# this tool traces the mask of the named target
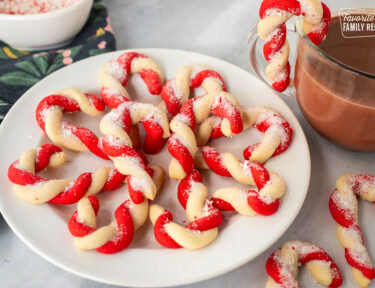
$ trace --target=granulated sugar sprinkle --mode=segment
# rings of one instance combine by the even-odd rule
[[[71,6],[72,5],[81,0],[32,0],[34,1],[26,0],[2,0],[0,3],[0,14],[35,14],[46,13],[54,11]]]

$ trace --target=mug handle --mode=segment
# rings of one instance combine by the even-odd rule
[[[282,93],[275,91],[267,78],[265,71],[266,67],[268,64],[263,55],[263,45],[264,45],[263,41],[259,38],[257,30],[258,20],[252,27],[248,36],[247,43],[247,48],[251,68],[253,73],[264,82],[269,86],[276,92],[289,97],[296,97],[296,91],[294,86],[288,88],[284,91]],[[287,21],[287,31],[297,34],[297,30],[296,26],[295,21]],[[294,49],[291,49],[290,54],[290,59],[294,57],[295,60],[295,51],[291,51]],[[291,75],[292,77],[295,71],[291,69]],[[291,78],[291,84],[294,79]],[[296,46],[290,45],[291,48]]]

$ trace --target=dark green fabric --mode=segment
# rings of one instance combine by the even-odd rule
[[[88,20],[83,29],[69,45],[56,50],[32,52],[21,51],[10,47],[0,40],[0,122],[11,107],[26,90],[46,76],[63,67],[77,61],[88,57],[115,50],[116,48],[116,43],[104,3],[100,0],[95,0],[94,4]]]

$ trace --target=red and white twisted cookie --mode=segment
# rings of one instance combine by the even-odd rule
[[[110,224],[97,229],[96,226],[96,218],[99,208],[99,202],[97,198],[93,196],[89,196],[81,199],[78,203],[77,210],[72,216],[69,221],[68,226],[71,233],[74,237],[74,243],[77,248],[81,250],[87,250],[96,249],[98,252],[108,254],[116,253],[125,249],[130,245],[133,239],[134,232],[142,226],[148,217],[149,205],[149,201],[144,198],[140,203],[135,203],[131,197],[120,205],[116,210],[114,214],[116,218]],[[157,187],[157,191],[159,191],[164,182],[165,173],[161,167],[157,166],[152,166],[149,171]],[[131,185],[131,181],[128,180],[128,184]]]
[[[135,52],[127,52],[115,59],[111,60],[100,69],[99,80],[102,87],[101,92],[101,96],[103,100],[109,107],[114,108],[131,99],[125,87],[126,87],[130,74],[140,73],[139,74],[145,83],[150,93],[154,95],[160,95],[163,84],[163,75],[157,64],[149,57],[143,54]]]
[[[194,133],[196,125],[206,120],[211,112],[215,115],[224,118],[222,123],[228,122],[229,125],[224,124],[221,126],[229,128],[222,133],[227,136],[240,133],[243,129],[242,112],[236,99],[228,93],[222,91],[218,92],[213,92],[201,97],[196,97],[185,102],[180,111],[170,122],[170,129],[174,134],[168,139],[168,150],[173,157],[169,165],[169,177],[177,179],[181,179],[194,170],[194,158],[197,151],[197,141]]]
[[[255,107],[247,107],[243,109],[247,119],[246,124],[255,128],[265,134],[261,142],[248,146],[243,152],[244,158],[259,163],[264,163],[270,158],[279,155],[288,149],[292,140],[293,132],[289,124],[281,115],[269,108],[260,106]]]
[[[277,156],[287,150],[292,140],[293,132],[288,122],[278,113],[270,108],[262,106],[258,106],[254,107],[242,107],[243,113],[243,124],[244,130],[253,127],[265,134],[261,142],[249,146],[243,151],[244,158],[261,164],[267,161],[271,157]],[[223,136],[220,129],[223,118],[215,116],[213,116],[206,119],[198,128],[196,133],[197,143],[198,146],[203,146],[210,140],[222,137]]]
[[[258,191],[252,190],[245,191],[239,188],[233,187],[222,188],[216,191],[213,195],[212,199],[217,207],[221,210],[226,211],[236,211],[242,215],[249,216],[253,216],[258,214],[263,215],[272,215],[278,210],[281,197],[285,194],[285,183],[277,173],[273,172],[268,172],[266,168],[260,164],[255,162],[251,162],[246,160],[240,161],[231,153],[219,153],[214,147],[204,146],[201,150],[201,155],[198,160],[197,167],[205,169],[210,169],[217,174],[226,177],[233,177],[239,182],[244,184],[257,186]]]
[[[96,155],[104,159],[109,159],[102,150],[100,140],[93,132],[86,128],[77,126],[71,123],[62,120],[63,112],[74,112],[81,111],[88,115],[95,117],[100,115],[106,106],[104,104],[100,99],[93,95],[84,93],[76,89],[64,89],[44,98],[38,105],[36,112],[36,119],[40,127],[54,143],[68,149],[76,151],[87,151],[89,150]]]
[[[345,257],[348,263],[352,268],[353,277],[360,287],[366,287],[370,284],[371,280],[375,278],[375,270],[364,243],[363,235],[358,220],[358,202],[356,196],[371,202],[375,202],[375,176],[363,174],[358,175],[343,175],[336,181],[336,188],[331,195],[329,203],[329,208],[332,216],[337,223],[337,237],[339,242],[345,249]]]
[[[130,73],[139,73],[146,84],[150,92],[155,95],[160,94],[163,83],[163,76],[160,69],[154,61],[146,56],[135,52],[128,52],[123,54],[116,60],[112,60],[102,67],[99,77],[100,82],[102,86],[101,96],[106,105],[113,109],[122,110],[127,109],[131,111],[139,110],[142,104],[131,100],[125,88],[127,82],[129,77]],[[142,117],[142,119],[135,119],[129,123],[134,125],[141,121],[146,131],[146,136],[143,145],[144,152],[151,154],[156,154],[161,150],[165,143],[163,132],[162,121],[165,121],[164,112],[159,108],[155,107],[151,104],[146,104],[142,107],[147,113],[147,117]],[[129,136],[139,134],[137,126],[128,126],[126,132]],[[133,139],[138,137],[130,137]]]
[[[206,246],[215,240],[218,234],[218,227],[222,222],[222,216],[219,210],[213,206],[213,202],[208,199],[209,193],[206,187],[202,182],[202,175],[196,170],[195,170],[180,182],[178,189],[178,198],[181,204],[186,211],[187,217],[189,221],[188,225],[182,226],[176,223],[172,222],[173,218],[172,214],[167,210],[158,205],[152,205],[150,209],[150,218],[154,226],[154,234],[157,241],[162,245],[168,248],[176,248],[199,249]]]
[[[164,101],[162,104],[171,117],[177,115],[181,107],[189,98],[190,94],[190,90],[202,86],[207,93],[217,90],[227,91],[225,83],[220,74],[213,70],[211,70],[206,67],[199,65],[187,65],[182,67],[178,70],[175,78],[166,82],[163,87],[161,92],[161,96]]]
[[[270,277],[267,282],[266,288],[296,288],[300,287],[296,279],[298,272],[298,267],[301,265],[306,264],[309,271],[316,281],[320,284],[332,288],[340,287],[342,283],[342,276],[336,264],[324,250],[316,245],[297,240],[287,242],[270,256],[266,264],[266,269]]]
[[[8,169],[8,177],[10,181],[14,183],[13,188],[14,192],[23,200],[33,204],[41,204],[47,202],[57,204],[70,204],[75,203],[83,197],[96,194],[102,191],[110,191],[116,189],[122,185],[126,177],[113,168],[105,167],[100,169],[93,173],[82,173],[76,180],[66,179],[56,179],[48,180],[35,174],[49,167],[54,168],[65,164],[65,155],[61,148],[52,144],[46,144],[36,149],[29,149],[22,154],[19,160],[15,161]],[[136,190],[137,186],[133,188]]]
[[[294,15],[299,16],[303,16],[303,27],[304,31],[312,42],[317,45],[325,38],[330,22],[331,17],[329,8],[319,0],[264,0],[261,5],[259,13],[261,19],[258,25],[258,34],[261,39],[266,42],[263,48],[263,53],[265,58],[269,63],[266,69],[266,75],[271,82],[274,89],[280,92],[284,91],[288,87],[289,83],[290,65],[288,61],[289,55],[289,44],[286,38],[286,22]]]
[[[141,103],[133,101],[126,101],[104,116],[100,123],[102,133],[106,135],[116,136],[123,139],[128,146],[132,147],[132,140],[133,140],[131,128],[141,122],[145,130],[146,134],[143,144],[143,148],[146,153],[153,154],[158,153],[162,148],[166,140],[170,136],[169,127],[169,123],[167,115],[159,108],[149,103]]]
[[[104,153],[113,161],[115,166],[121,174],[132,176],[134,180],[141,185],[143,193],[147,199],[153,200],[157,191],[156,186],[151,177],[147,171],[147,161],[143,155],[132,148],[132,143],[127,131],[129,131],[131,124],[135,124],[142,121],[149,134],[151,138],[156,137],[168,138],[169,134],[169,128],[167,116],[158,108],[151,104],[129,101],[122,104],[116,109],[114,109],[103,117],[100,123],[100,130],[105,135],[102,140],[102,145]]]

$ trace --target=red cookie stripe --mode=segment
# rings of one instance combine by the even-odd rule
[[[92,173],[83,173],[67,187],[48,202],[55,204],[67,205],[75,203],[81,199],[86,194],[92,183]],[[42,182],[46,182],[50,180],[24,170],[19,167],[19,162],[18,160],[11,164],[8,170],[8,177],[11,182],[15,184],[24,186],[31,185],[35,185]],[[37,149],[36,160],[34,164],[36,173],[39,172],[48,167],[50,159],[54,154],[62,152],[61,148],[52,144],[45,144]],[[106,182],[102,190],[107,191],[116,189],[122,185],[126,176],[122,175],[116,170],[114,170],[111,177]]]
[[[112,239],[100,247],[96,249],[99,252],[105,254],[111,254],[116,253],[125,249],[130,245],[133,239],[134,235],[134,226],[132,218],[128,208],[129,202],[127,200],[118,207],[115,212],[116,223],[117,225],[116,233]],[[68,225],[69,230],[73,236],[78,237],[84,237],[96,231],[96,229],[85,225],[77,220],[78,213],[76,211],[69,220]],[[99,203],[96,197],[92,196],[88,197],[96,215],[98,214],[99,207]]]
[[[209,78],[213,78],[216,79],[221,82],[222,88],[223,91],[227,91],[226,85],[221,75],[215,71],[211,70],[203,70],[201,71],[195,75],[195,77],[191,79],[191,83],[190,86],[191,88],[195,88],[199,87],[203,83],[205,79]]]
[[[167,210],[165,210],[164,213],[159,216],[154,225],[154,236],[158,243],[165,247],[173,249],[182,248],[182,247],[169,236],[165,229],[165,225],[169,223],[173,220],[173,215]]]
[[[163,83],[159,76],[155,71],[148,69],[142,69],[139,74],[145,83],[150,93],[154,95],[159,95],[161,91]],[[141,53],[133,52],[128,52],[121,55],[117,60],[117,61],[123,68],[126,72],[122,85],[126,86],[127,83],[131,74],[131,65],[132,61],[136,58],[147,58],[149,57]]]

